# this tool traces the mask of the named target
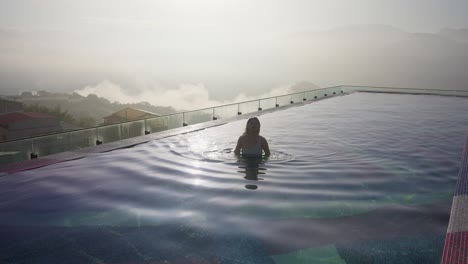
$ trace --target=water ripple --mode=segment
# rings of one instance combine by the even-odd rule
[[[378,219],[389,216],[385,208],[391,208],[403,225],[413,215],[436,218],[446,210],[445,204],[450,204],[458,169],[464,130],[468,127],[467,115],[459,113],[460,109],[468,111],[466,101],[445,105],[447,109],[456,109],[450,118],[437,116],[430,106],[437,106],[437,97],[424,98],[423,111],[411,112],[412,104],[406,108],[395,99],[391,105],[387,96],[383,104],[379,96],[340,98],[342,105],[337,105],[331,100],[261,116],[262,133],[268,140],[273,153],[268,159],[257,161],[241,160],[232,153],[238,137],[244,128],[245,119],[221,126],[153,141],[131,148],[112,151],[0,178],[0,225],[40,225],[76,227],[108,225],[122,227],[173,225],[232,233],[245,232],[258,235],[270,247],[271,252],[281,251],[287,242],[298,247],[335,242],[324,237],[314,242],[312,235],[307,239],[300,234],[300,228],[312,234],[312,230],[333,230],[333,224],[345,230],[346,225],[352,223],[363,229],[370,229],[354,220]],[[288,230],[305,241],[295,243],[287,232]],[[445,226],[446,222],[436,225],[434,230]],[[396,233],[396,226],[387,226]],[[389,219],[381,219],[384,224]]]

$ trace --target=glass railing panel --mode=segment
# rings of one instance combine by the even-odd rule
[[[423,91],[419,91],[416,89],[401,89],[389,87],[380,87],[360,86],[343,86],[343,89],[347,92],[353,92],[357,91],[366,92],[378,92],[397,93],[420,93]]]
[[[319,93],[321,93],[322,98],[323,97],[327,97],[332,95],[331,94],[330,89],[326,88],[327,89],[321,89]]]
[[[291,96],[289,95],[286,95],[282,96],[278,96],[277,98],[277,102],[278,106],[282,106],[289,105],[291,101]]]
[[[463,96],[463,92],[459,91],[449,90],[433,90],[427,89],[423,91],[425,92],[423,93],[430,94],[446,95],[451,96]]]
[[[378,92],[397,93],[419,93],[422,91],[419,91],[411,89],[398,89],[383,87],[361,87],[360,90],[363,91]]]
[[[466,91],[459,91],[455,90],[454,92],[453,90],[453,95],[456,96],[468,96],[468,90]]]
[[[292,99],[293,103],[299,103],[304,101],[304,92],[302,92],[300,93],[292,94],[291,97],[291,101]]]
[[[417,91],[417,93],[421,93],[433,95],[454,95],[454,92],[452,91],[437,90],[423,89],[425,90],[421,90]]]
[[[316,95],[317,96],[319,92],[320,91],[309,91],[305,93],[305,97],[307,101],[309,101],[317,99]]]
[[[146,124],[147,130],[151,133],[153,133],[166,130],[168,129],[168,118],[166,117],[157,117],[155,118],[151,118],[146,120]]]
[[[216,107],[214,109],[214,114],[216,118],[217,119],[221,119],[233,117],[238,115],[239,108],[238,104],[233,104],[229,105]]]
[[[339,87],[330,87],[329,90],[330,95],[332,95],[332,96],[340,94],[341,88]]]
[[[188,125],[196,124],[213,120],[213,108],[209,108],[211,109],[206,109],[195,111],[188,112],[184,113],[184,122],[187,126]]]
[[[69,132],[70,136],[70,148],[71,150],[75,149],[84,148],[97,145],[96,144],[97,136],[97,129],[95,128],[92,128],[88,129],[80,130]]]
[[[455,91],[455,95],[458,96],[468,96],[468,91]]]
[[[9,163],[30,159],[30,155],[33,151],[32,139],[26,139],[22,140],[0,143],[0,164],[4,164]]]
[[[60,133],[62,134],[57,134],[39,137],[33,138],[34,153],[40,157],[57,153],[64,152],[70,150],[71,142],[70,133]]]
[[[382,87],[360,86],[341,86],[342,90],[347,93],[355,91],[372,92],[398,93],[424,94],[437,95],[461,96],[468,96],[468,91],[458,90],[433,89],[415,88],[408,88],[386,87]]]
[[[247,102],[239,103],[239,112],[242,112],[240,113],[245,114],[259,111],[260,106],[259,105],[259,101],[257,100],[255,101],[251,101]]]
[[[121,124],[116,124],[112,125],[108,125],[99,127],[97,127],[97,131],[98,139],[103,143],[107,143],[117,141],[123,139],[122,134]]]
[[[269,98],[265,99],[260,99],[260,106],[262,110],[270,109],[275,108],[276,102],[276,98]]]
[[[166,116],[167,118],[168,129],[178,128],[183,126],[183,115],[184,114],[180,113],[178,114],[177,114]]]
[[[340,94],[343,94],[347,92],[343,86],[340,86],[338,87]]]
[[[139,121],[135,121],[121,124],[121,135],[122,139],[130,138],[145,135],[145,121],[143,120],[137,120]]]
[[[325,97],[325,92],[322,88],[321,90],[318,90],[316,94],[317,98],[317,99]]]
[[[417,94],[432,93],[428,90],[424,89],[413,89],[409,88],[401,89],[389,87],[362,87],[361,90],[365,91],[376,92],[395,93],[402,93]],[[439,94],[438,92],[435,94]]]
[[[342,90],[346,93],[349,93],[354,92],[360,89],[358,88],[360,87],[352,86],[345,85],[341,86]]]

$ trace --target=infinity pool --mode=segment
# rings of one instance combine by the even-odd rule
[[[246,120],[234,121],[224,125],[153,141],[133,147],[99,154],[92,154],[82,159],[60,163],[41,168],[0,177],[0,263],[278,263],[440,263],[447,224],[468,122],[468,99],[437,96],[356,93],[259,116],[262,134],[269,142],[272,153],[270,159],[262,162],[239,160],[231,153],[238,137],[243,132]]]

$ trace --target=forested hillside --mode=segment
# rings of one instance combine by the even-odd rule
[[[89,127],[98,125],[103,122],[103,117],[107,116],[117,111],[127,107],[132,107],[162,115],[168,114],[176,112],[175,108],[169,107],[154,106],[146,102],[131,104],[123,104],[116,102],[111,102],[104,98],[92,94],[86,97],[84,97],[76,93],[71,94],[55,93],[41,91],[34,95],[31,93],[24,93],[17,99],[23,103],[24,111],[43,112],[51,114],[70,124],[81,127]]]

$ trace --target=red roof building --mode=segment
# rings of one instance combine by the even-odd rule
[[[0,113],[6,113],[18,111],[22,111],[23,107],[23,104],[20,102],[14,100],[10,100],[5,98],[0,98]]]
[[[132,107],[127,107],[123,109],[116,112],[111,115],[104,117],[104,124],[112,124],[138,120],[155,117],[159,117],[160,115],[158,114],[143,110]]]
[[[12,113],[0,114],[0,141],[12,140],[14,139],[25,138],[52,133],[61,132],[60,120],[53,116],[47,114],[34,112],[10,112]]]

